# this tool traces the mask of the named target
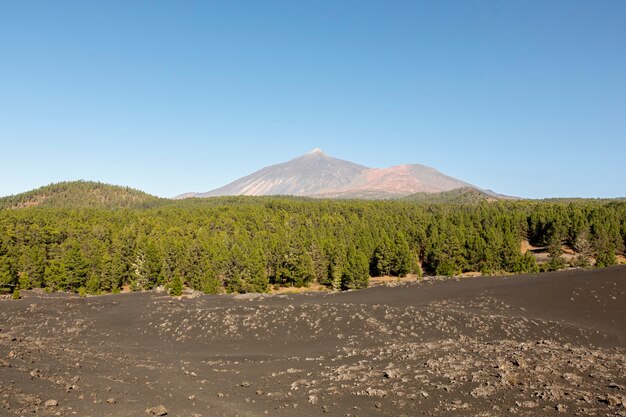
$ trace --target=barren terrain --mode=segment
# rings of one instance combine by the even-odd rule
[[[278,295],[201,296],[177,300],[159,293],[134,293],[83,298],[71,295],[23,292],[24,300],[0,300],[0,416],[138,416],[145,415],[192,416],[377,416],[626,415],[626,266],[592,271],[577,270],[537,275],[418,281],[337,294],[317,293]]]

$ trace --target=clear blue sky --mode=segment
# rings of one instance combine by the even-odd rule
[[[610,197],[626,195],[626,0],[446,1],[190,1],[0,1],[0,196],[18,193],[53,182],[82,179],[132,186],[163,197],[190,191],[208,191],[265,166],[290,159],[317,147],[334,156],[376,168],[406,163],[424,163],[452,176],[498,192],[525,197],[571,196]]]

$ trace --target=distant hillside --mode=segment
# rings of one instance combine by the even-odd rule
[[[495,201],[503,199],[513,199],[508,197],[470,187],[464,187],[448,191],[437,193],[416,193],[406,197],[402,200],[439,204],[474,204],[483,201]]]
[[[626,202],[626,197],[606,198],[591,198],[569,197],[563,197],[561,198],[557,197],[552,198],[536,199],[535,201],[550,203],[567,203],[590,202],[608,203],[611,202]]]
[[[76,208],[138,208],[151,207],[167,200],[162,199],[132,188],[87,181],[73,181],[52,184],[23,193],[11,196],[0,198],[0,209],[16,209],[40,206],[45,207]]]
[[[315,149],[309,153],[286,162],[264,168],[220,188],[204,193],[190,193],[182,194],[176,198],[248,195],[254,196],[271,195],[287,195],[326,198],[347,198],[388,199],[406,196],[417,192],[434,193],[473,186],[465,182],[446,175],[433,168],[418,164],[400,165],[382,169],[371,168],[328,156],[321,149]]]

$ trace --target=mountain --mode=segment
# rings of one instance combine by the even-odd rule
[[[39,206],[48,207],[77,208],[144,208],[156,205],[168,201],[132,188],[87,181],[72,181],[52,184],[20,194],[0,198],[0,209],[15,209]]]
[[[321,149],[317,148],[310,152],[287,162],[267,167],[262,169],[220,188],[204,193],[186,193],[175,198],[224,196],[231,195],[288,195],[333,198],[395,198],[418,193],[438,193],[466,187],[475,188],[473,185],[443,174],[435,169],[420,164],[402,165],[382,169],[370,168],[328,156]]]
[[[339,189],[349,185],[352,179],[368,169],[367,167],[329,157],[318,148],[302,156],[283,163],[264,168],[252,174],[235,181],[225,186],[206,193],[190,193],[178,197],[202,197],[236,195],[292,195],[307,196],[319,194],[329,189]]]

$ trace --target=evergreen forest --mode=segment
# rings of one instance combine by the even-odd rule
[[[187,287],[207,293],[236,292],[265,292],[274,287],[301,287],[317,283],[340,291],[366,287],[371,276],[441,275],[450,276],[473,271],[485,274],[537,272],[572,266],[613,266],[624,252],[626,241],[626,201],[475,201],[465,204],[419,202],[411,201],[318,200],[288,197],[231,197],[179,200],[159,199],[133,190],[96,184],[102,204],[84,204],[89,198],[70,200],[68,196],[80,195],[67,182],[61,189],[67,194],[64,198],[46,188],[54,204],[33,204],[32,201],[51,201],[40,194],[0,199],[0,288],[19,289],[42,288],[51,291],[68,291],[91,294],[119,291],[124,288],[140,291],[163,285],[176,295]],[[522,250],[522,241],[549,251],[549,259],[539,265],[531,252]],[[562,256],[564,247],[576,255],[567,260]],[[95,183],[80,183],[74,186],[92,190]]]

